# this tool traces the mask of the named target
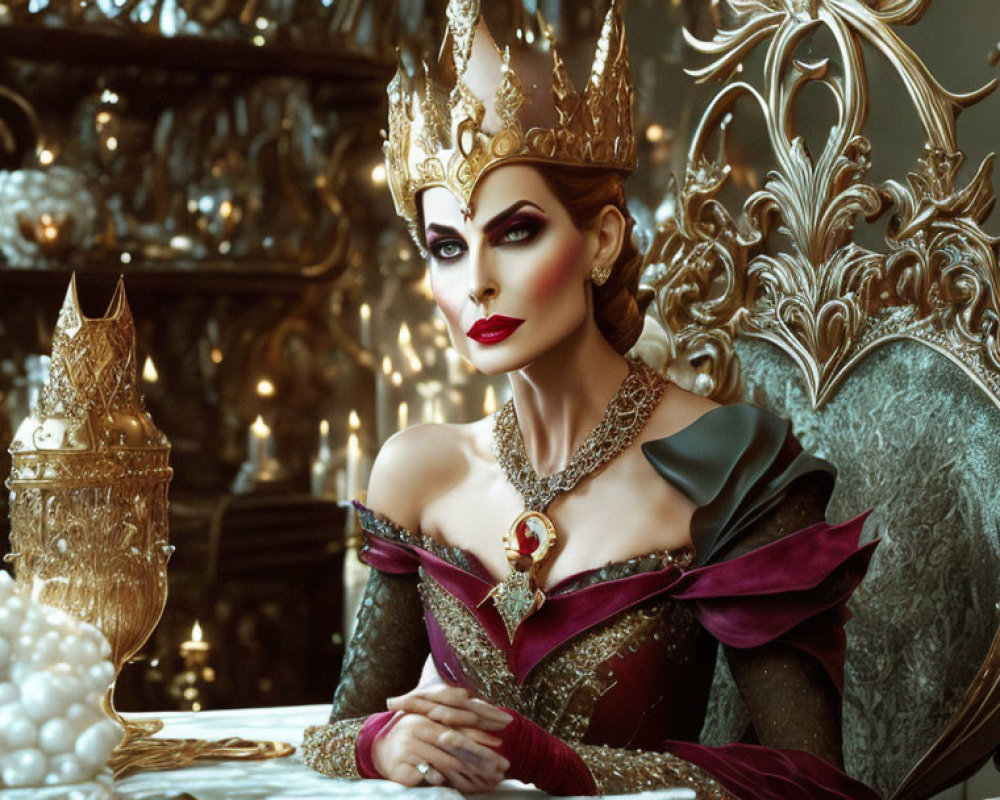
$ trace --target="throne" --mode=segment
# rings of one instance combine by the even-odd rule
[[[840,475],[827,517],[839,522],[871,507],[863,538],[881,540],[867,578],[851,602],[844,700],[844,751],[847,770],[895,800],[925,799],[969,776],[1000,747],[1000,432],[1000,241],[982,228],[994,204],[991,155],[962,179],[957,114],[993,91],[996,81],[966,96],[946,92],[894,28],[921,20],[930,0],[715,0],[717,30],[709,41],[684,33],[708,63],[691,74],[722,83],[692,136],[683,183],[673,189],[674,214],[658,228],[647,261],[647,281],[656,293],[655,309],[670,338],[673,377],[697,391],[723,401],[743,398],[789,418],[804,445],[836,465]],[[905,180],[870,181],[872,146],[864,134],[868,113],[868,69],[865,48],[885,57],[908,93],[926,136],[925,151]],[[724,140],[735,114],[749,111],[763,119],[775,166],[745,202],[726,202],[731,174]],[[714,744],[739,738],[748,720],[737,691],[720,663],[703,740]],[[813,153],[795,127],[793,109],[803,92],[819,88],[831,94],[837,119]],[[801,53],[820,33],[828,44],[829,58],[807,57]],[[750,55],[763,55],[761,80],[754,79]]]

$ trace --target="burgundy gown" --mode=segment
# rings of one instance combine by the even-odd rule
[[[308,729],[304,743],[305,758],[315,768],[334,777],[358,777],[355,743],[367,716],[385,710],[385,698],[414,689],[429,651],[443,680],[467,687],[488,702],[513,709],[572,747],[581,758],[601,794],[627,793],[674,787],[695,788],[699,798],[739,798],[746,800],[876,798],[875,792],[840,771],[840,706],[847,613],[845,602],[863,577],[874,545],[857,546],[866,513],[837,526],[822,521],[836,473],[830,464],[803,451],[784,420],[748,404],[717,407],[677,434],[641,446],[652,468],[697,504],[691,523],[693,549],[647,554],[573,575],[549,590],[544,607],[521,624],[512,643],[492,602],[481,603],[496,582],[473,554],[410,532],[358,504],[365,540],[360,557],[374,568],[360,608],[356,633],[349,647],[329,724]],[[741,742],[713,748],[698,743],[720,643],[753,720]]]

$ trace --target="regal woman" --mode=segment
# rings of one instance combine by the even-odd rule
[[[458,350],[484,373],[508,375],[513,399],[495,415],[471,424],[414,426],[390,439],[377,458],[360,518],[366,537],[361,557],[373,567],[328,724],[307,729],[303,747],[307,763],[336,778],[386,778],[407,785],[449,785],[465,793],[488,792],[510,777],[557,795],[608,794],[686,786],[702,798],[875,798],[874,793],[842,772],[840,702],[844,649],[845,601],[864,575],[871,549],[857,547],[863,516],[837,526],[823,521],[835,469],[802,450],[786,421],[748,404],[722,406],[682,389],[639,360],[627,356],[644,324],[637,294],[640,265],[621,183],[636,164],[628,54],[618,2],[609,9],[586,88],[576,91],[552,42],[544,62],[526,48],[499,50],[472,0],[451,0],[443,86],[427,76],[415,86],[401,72],[391,84],[387,166],[396,205],[428,257],[433,292]],[[718,652],[727,661],[753,719],[744,741],[716,748],[698,744]]]

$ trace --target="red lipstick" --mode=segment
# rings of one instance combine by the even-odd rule
[[[525,320],[501,315],[494,314],[487,318],[477,320],[467,332],[467,336],[484,345],[496,344],[503,341],[511,335]]]

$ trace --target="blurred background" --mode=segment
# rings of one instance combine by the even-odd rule
[[[353,523],[346,502],[362,495],[370,465],[382,442],[401,428],[427,421],[470,422],[507,400],[506,382],[477,375],[454,351],[431,299],[423,261],[394,212],[380,155],[387,83],[396,67],[398,46],[407,65],[433,56],[445,14],[440,0],[8,0],[0,4],[0,474],[10,473],[6,446],[46,380],[52,330],[72,272],[86,316],[101,316],[121,273],[137,321],[144,393],[153,418],[172,442],[171,535],[177,550],[170,568],[170,598],[163,621],[139,659],[123,673],[117,702],[125,710],[234,707],[322,702],[331,698],[363,570],[351,556]],[[682,177],[690,134],[717,87],[697,85],[683,70],[699,64],[682,37],[682,27],[708,39],[726,13],[711,0],[628,0],[626,10],[636,92],[641,167],[628,186],[641,241],[674,213],[671,180]],[[1000,73],[1000,5],[994,0],[935,0],[921,23],[898,31],[947,89],[969,92]],[[923,137],[914,108],[894,69],[873,52],[866,52],[872,95],[868,134],[874,146],[871,181],[905,177],[922,153]],[[579,82],[585,74],[606,6],[605,0],[490,0],[498,37],[538,38],[537,10],[553,27]],[[747,113],[731,127],[729,196],[733,203],[763,185],[771,153],[763,126]],[[1000,147],[1000,94],[965,112],[958,127],[969,170]],[[796,120],[807,137],[823,137],[834,117],[827,96],[806,94]],[[806,56],[824,57],[830,44],[819,35]],[[759,52],[746,63],[748,72],[759,73]],[[6,525],[5,499],[0,495],[0,525]]]

